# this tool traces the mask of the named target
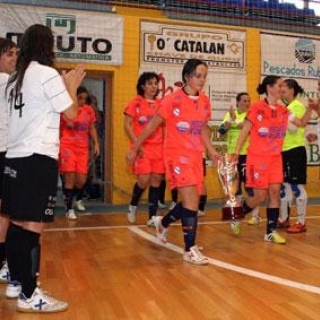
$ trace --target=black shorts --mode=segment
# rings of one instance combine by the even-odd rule
[[[5,161],[5,156],[6,152],[0,152],[0,201],[2,198],[3,182],[4,165]]]
[[[307,178],[307,156],[305,147],[298,147],[287,151],[282,152],[283,167],[284,181],[291,184],[306,184]]]
[[[237,167],[238,172],[239,176],[239,183],[246,183],[246,155],[239,155]]]
[[[206,174],[206,158],[203,158],[203,175],[205,178]]]
[[[35,154],[29,157],[5,159],[5,166],[3,179],[2,212],[14,220],[34,222],[52,222],[54,217],[54,209],[56,201],[58,172],[58,165],[56,160],[44,155]]]

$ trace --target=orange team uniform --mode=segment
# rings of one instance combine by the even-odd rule
[[[163,127],[160,126],[145,140],[141,147],[143,152],[137,158],[133,166],[133,172],[136,174],[146,174],[155,173],[162,174],[165,172],[163,158]],[[156,113],[159,107],[159,100],[147,100],[143,97],[137,94],[129,103],[124,110],[124,114],[133,118],[133,131],[136,137],[138,137]],[[130,145],[132,146],[132,141],[130,141]]]
[[[282,157],[281,155],[283,143],[287,128],[289,112],[286,107],[278,104],[274,109],[269,106],[267,100],[263,99],[251,105],[248,112],[246,119],[252,123],[252,126],[249,137],[249,144],[247,156],[247,161],[246,182],[247,187],[259,189],[265,189],[269,188],[269,185],[275,183],[281,183],[283,180]]]
[[[211,118],[211,107],[209,98],[204,93],[200,93],[198,97],[190,97],[181,89],[179,89],[172,94],[163,98],[158,113],[160,116],[166,120],[166,128],[164,146],[164,157],[166,169],[166,175],[171,189],[188,186],[197,186],[200,195],[202,191],[203,183],[203,157],[204,147],[202,139],[202,131],[203,127]]]
[[[73,120],[69,120],[61,113],[60,130],[60,143],[59,166],[59,171],[63,173],[66,172],[75,172],[85,174],[88,172],[89,144],[89,128],[96,120],[95,111],[88,105],[84,105],[78,109],[77,117]]]

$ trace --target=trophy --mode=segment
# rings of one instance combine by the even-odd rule
[[[229,154],[224,154],[218,162],[217,170],[220,182],[228,199],[226,203],[222,209],[222,220],[230,220],[235,221],[236,219],[240,219],[244,218],[244,214],[241,206],[237,200],[235,196],[238,188],[238,172],[236,164],[232,163],[232,156]]]

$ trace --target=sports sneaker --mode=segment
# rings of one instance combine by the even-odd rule
[[[175,202],[173,200],[169,207],[169,210],[171,210],[178,204]]]
[[[198,210],[197,216],[200,217],[201,217],[205,216],[205,212],[200,210]]]
[[[77,216],[74,210],[75,209],[69,209],[66,213],[66,218],[72,220],[76,220],[77,218]]]
[[[286,228],[290,227],[290,224],[289,219],[283,221],[280,219],[278,219],[277,226],[277,228]]]
[[[275,230],[268,234],[265,234],[264,239],[265,241],[270,242],[277,244],[284,244],[286,243],[286,239],[281,236],[278,232]]]
[[[259,217],[252,216],[247,222],[248,225],[259,225],[261,222],[261,218]]]
[[[230,224],[231,229],[234,233],[236,235],[240,235],[241,233],[241,225],[240,221],[232,221]]]
[[[161,209],[165,209],[166,208],[166,204],[160,201],[158,201],[158,207]]]
[[[293,234],[294,233],[302,233],[307,231],[307,229],[306,224],[303,224],[299,222],[296,223],[292,226],[287,229],[287,233]]]
[[[75,201],[75,206],[78,211],[86,211],[86,206],[85,208],[84,203],[82,199],[78,200]]]
[[[129,207],[127,215],[128,221],[131,223],[135,223],[136,221],[136,216],[137,206],[135,206],[129,205]]]
[[[9,279],[9,272],[8,265],[6,261],[5,260],[2,264],[2,266],[0,270],[0,283],[8,283]]]
[[[186,252],[184,252],[183,256],[183,260],[197,265],[205,265],[209,263],[209,262],[208,258],[203,255],[200,251],[197,245],[190,247],[190,251]]]
[[[163,243],[167,243],[167,235],[168,229],[163,227],[161,221],[162,221],[162,217],[158,216],[154,216],[153,219],[154,225],[156,229],[156,234],[157,238],[163,242]]]
[[[52,297],[47,293],[43,292],[39,287],[37,287],[30,298],[26,298],[24,294],[22,293],[19,295],[17,303],[17,311],[21,312],[36,313],[48,313],[59,312],[64,311],[68,309],[68,303],[58,300]]]
[[[7,298],[12,299],[18,298],[18,297],[21,292],[22,288],[21,283],[15,280],[10,280],[7,285],[5,294]]]
[[[147,226],[150,227],[155,227],[154,221],[153,217],[151,218],[147,221]]]

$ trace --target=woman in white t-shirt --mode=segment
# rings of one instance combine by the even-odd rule
[[[17,53],[18,49],[15,43],[8,39],[0,38],[0,205],[1,207],[2,191],[2,184],[3,178],[5,157],[7,146],[7,135],[8,131],[7,116],[7,108],[5,95],[5,91],[8,79],[10,74],[15,71],[15,69],[17,58]],[[7,283],[9,279],[9,271],[6,260],[5,238],[9,224],[9,217],[0,212],[0,283]],[[6,296],[11,297],[10,292],[6,291]]]
[[[77,115],[76,90],[85,75],[82,65],[62,76],[52,67],[54,59],[53,44],[53,36],[50,29],[42,25],[33,25],[26,30],[20,41],[20,53],[18,57],[15,73],[10,77],[6,91],[8,99],[8,139],[4,175],[4,189],[2,201],[2,211],[10,217],[10,223],[6,239],[8,264],[11,275],[22,284],[17,303],[17,310],[23,312],[57,312],[66,310],[69,305],[65,302],[57,300],[46,294],[37,286],[40,258],[40,236],[43,231],[44,223],[53,221],[53,210],[56,198],[58,170],[57,162],[59,147],[59,135],[60,113],[64,113],[66,117],[73,118]]]

